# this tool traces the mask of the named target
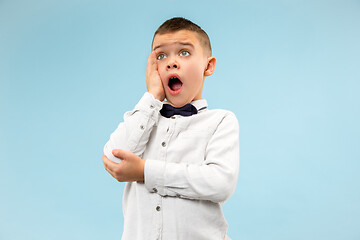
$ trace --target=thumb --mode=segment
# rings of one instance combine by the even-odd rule
[[[128,152],[124,150],[120,149],[116,149],[112,150],[112,153],[114,156],[123,160],[127,158],[128,154]]]

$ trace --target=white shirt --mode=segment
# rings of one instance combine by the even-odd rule
[[[111,153],[113,149],[123,149],[134,153],[145,160],[145,183],[128,182],[124,190],[123,202],[124,228],[122,240],[153,240],[157,239],[168,240],[225,240],[228,226],[222,212],[221,204],[233,194],[237,182],[239,166],[239,131],[238,122],[235,115],[231,112],[223,110],[207,110],[207,101],[203,99],[191,102],[199,110],[198,114],[186,117],[177,115],[170,118],[166,118],[160,115],[159,111],[162,107],[163,103],[157,100],[150,93],[146,93],[132,111],[125,113],[124,120],[110,137],[104,148],[105,155],[112,161],[119,162]]]

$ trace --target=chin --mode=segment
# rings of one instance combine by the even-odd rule
[[[187,101],[184,99],[179,98],[181,97],[177,97],[171,96],[170,98],[166,98],[167,102],[171,104],[174,107],[181,107],[191,102],[192,101]]]

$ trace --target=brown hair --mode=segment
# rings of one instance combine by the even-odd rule
[[[199,38],[200,42],[201,42],[205,49],[209,50],[210,55],[212,54],[211,43],[210,45],[210,40],[207,34],[201,27],[187,19],[180,17],[175,17],[166,21],[158,28],[154,34],[153,41],[154,41],[155,36],[158,34],[163,34],[176,32],[182,30],[187,30],[198,33]]]

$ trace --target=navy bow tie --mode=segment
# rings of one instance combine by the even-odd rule
[[[163,104],[163,108],[160,111],[161,115],[167,118],[169,118],[174,115],[189,116],[194,115],[192,114],[197,114],[198,111],[197,110],[194,106],[189,103],[182,107],[178,108],[176,108],[172,106],[169,104]]]

